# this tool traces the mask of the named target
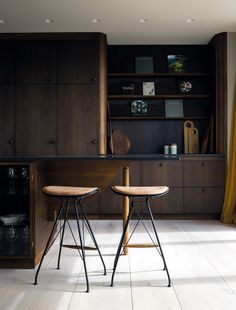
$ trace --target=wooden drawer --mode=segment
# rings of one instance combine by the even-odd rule
[[[175,160],[167,160],[161,161],[160,160],[156,161],[142,162],[142,185],[145,186],[163,185],[171,187],[183,187],[183,164],[181,161]]]
[[[165,195],[161,197],[151,199],[150,204],[153,214],[183,214],[183,189],[181,188],[170,188],[169,192]]]
[[[206,188],[202,187],[204,188],[184,188],[184,213],[187,214],[195,214],[202,213],[200,214],[206,213],[204,214],[216,213],[220,213],[222,209],[223,205],[224,193],[224,188]]]
[[[208,187],[206,186],[215,187],[224,187],[225,183],[225,164],[224,160],[215,160],[211,161],[203,160],[197,160],[191,161],[184,161],[183,163],[184,167],[183,172],[184,170],[184,187]]]

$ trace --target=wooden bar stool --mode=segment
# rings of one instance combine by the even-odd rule
[[[89,292],[89,284],[87,270],[86,265],[86,261],[85,250],[97,250],[101,260],[103,267],[105,276],[106,272],[106,268],[99,248],[90,225],[85,212],[82,204],[84,199],[97,193],[99,190],[98,188],[84,187],[51,186],[47,186],[43,188],[43,193],[48,196],[59,198],[61,202],[60,207],[58,211],[57,216],[48,240],[40,262],[35,276],[35,280],[34,284],[36,285],[39,272],[43,261],[45,256],[58,236],[60,234],[60,242],[59,253],[58,258],[57,269],[60,269],[60,262],[62,247],[66,247],[78,250],[83,262],[86,280],[86,285],[87,287],[86,292]],[[79,237],[79,246],[77,243],[76,239],[74,235],[68,219],[68,212],[70,204],[72,204],[75,212]],[[75,245],[64,245],[63,243],[65,228],[66,223],[67,223],[73,238]],[[84,233],[84,227],[86,227],[89,234],[94,244],[94,247],[85,246]],[[59,232],[57,229],[59,222],[60,223]],[[61,219],[63,223],[61,224]]]
[[[111,286],[113,286],[114,277],[119,258],[121,254],[121,248],[125,249],[127,247],[143,247],[141,248],[150,247],[156,247],[159,253],[162,258],[164,266],[163,270],[165,270],[167,274],[168,280],[168,287],[172,286],[168,270],[164,256],[159,239],[156,229],[152,213],[149,202],[151,198],[155,197],[159,197],[164,195],[168,193],[169,188],[165,186],[154,186],[142,187],[120,186],[115,186],[111,188],[113,192],[119,195],[126,196],[131,200],[131,204],[127,220],[124,226],[122,236],[120,240],[114,262],[113,271],[111,281]],[[150,237],[152,241],[152,245],[146,244],[129,245],[129,242],[133,234],[137,227],[140,222],[142,222],[144,226],[146,231]],[[138,216],[138,220],[134,227],[134,228],[129,237],[127,242],[124,245],[124,241],[127,229],[134,210],[135,210]],[[143,218],[145,210],[147,210],[152,225],[156,240],[156,242],[153,240],[151,235],[147,228],[143,222]],[[135,205],[135,198],[141,198],[145,199],[145,207],[139,212]]]

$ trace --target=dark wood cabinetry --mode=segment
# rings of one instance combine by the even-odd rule
[[[167,195],[163,197],[156,199],[152,199],[151,203],[154,213],[161,214],[183,214],[183,165],[182,161],[176,160],[162,160],[160,161],[154,161],[142,162],[142,185],[145,186],[160,186],[158,185],[168,186],[170,189]]]
[[[98,40],[83,40],[79,41],[59,41],[57,44],[57,83],[98,83],[99,66],[99,55],[98,51],[99,47],[99,43]]]
[[[57,154],[60,155],[96,155],[98,152],[98,108],[98,89],[97,85],[65,84],[57,86],[57,99],[58,97],[57,106]]]
[[[0,84],[13,84],[15,81],[15,46],[14,42],[5,41],[1,41],[3,42],[0,42],[0,69],[1,67],[0,74]]]
[[[93,155],[106,153],[106,137],[105,132],[106,108],[106,97],[105,90],[106,86],[105,53],[106,38],[104,34],[96,33],[86,33],[64,34],[0,34],[0,62],[1,66],[0,79],[0,101],[1,123],[0,145],[4,146],[0,150],[0,155]]]
[[[56,83],[56,45],[54,41],[34,40],[24,40],[22,41],[18,41],[14,44],[16,44],[16,84],[28,84],[51,83]]]
[[[1,155],[14,155],[15,153],[15,87],[12,85],[0,85],[0,145]]]
[[[17,85],[16,88],[16,155],[56,155],[56,87],[52,85]]]
[[[193,158],[184,159],[183,164],[184,188],[184,214],[217,214],[219,215],[222,209],[224,196],[225,176],[225,165],[224,158],[215,158],[211,157],[205,158]]]

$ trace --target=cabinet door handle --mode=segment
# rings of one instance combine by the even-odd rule
[[[56,140],[54,139],[53,139],[49,141],[50,144],[55,145],[56,144]]]
[[[8,142],[8,144],[12,145],[16,142],[15,141],[14,139],[10,139]]]
[[[98,80],[95,78],[91,78],[91,82],[96,82]]]
[[[97,144],[97,140],[95,139],[94,139],[90,142],[93,144]]]
[[[207,191],[207,189],[203,188],[202,191],[202,193],[206,193]]]
[[[206,165],[205,161],[204,163],[203,161],[201,164],[201,167],[205,167]]]

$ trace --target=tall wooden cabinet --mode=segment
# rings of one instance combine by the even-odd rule
[[[106,96],[103,90],[106,83],[106,73],[104,66],[106,54],[106,38],[104,34],[98,33],[86,33],[64,34],[0,34],[0,57],[3,69],[0,74],[0,102],[1,120],[9,120],[9,126],[1,122],[2,130],[0,136],[0,155],[59,155],[63,156],[94,155],[105,152],[104,124],[106,117]]]

